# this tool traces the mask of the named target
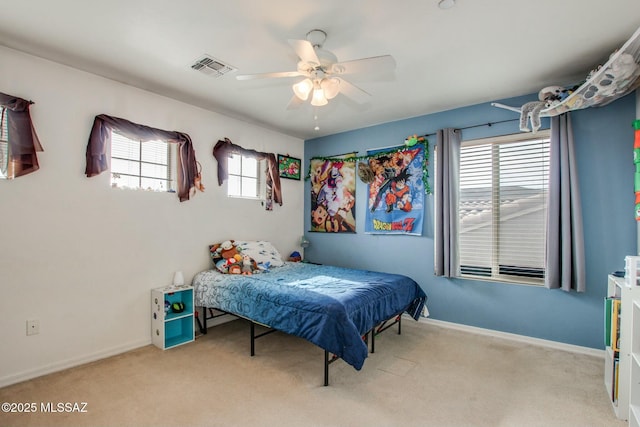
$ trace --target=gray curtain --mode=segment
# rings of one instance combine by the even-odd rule
[[[547,233],[545,269],[545,286],[551,289],[560,288],[565,291],[572,291],[582,292],[586,291],[585,276],[584,247],[581,207],[577,169],[575,159],[573,136],[570,115],[567,113],[551,118],[550,163],[548,196]]]
[[[437,131],[437,147],[435,151],[436,165],[436,186],[434,190],[435,198],[434,216],[435,222],[434,250],[435,276],[454,277],[459,275],[459,261],[457,241],[458,219],[458,198],[461,131],[448,128]]]

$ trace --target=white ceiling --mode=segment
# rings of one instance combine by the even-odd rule
[[[0,44],[13,48],[301,138],[307,139],[492,100],[535,92],[550,84],[570,85],[584,78],[590,69],[606,60],[610,53],[625,42],[640,25],[640,1],[631,0],[458,0],[454,9],[440,10],[437,0],[170,0],[54,0],[0,0]],[[329,105],[315,109],[308,105],[295,110],[286,110],[296,78],[238,81],[234,75],[294,70],[298,60],[287,39],[305,39],[305,34],[316,27],[328,33],[324,48],[333,52],[340,61],[389,54],[397,61],[394,75],[375,81],[364,76],[347,79],[372,95],[370,102],[359,105],[339,94]],[[204,53],[236,67],[238,71],[216,79],[189,68]],[[321,129],[315,132],[314,113]]]

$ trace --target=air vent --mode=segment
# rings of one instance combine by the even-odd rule
[[[198,60],[190,67],[193,69],[214,77],[220,77],[230,72],[236,71],[236,68],[224,63],[219,60],[207,55],[205,55]]]

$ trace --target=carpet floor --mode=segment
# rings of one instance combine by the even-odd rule
[[[256,356],[249,357],[249,326],[245,320],[237,320],[210,328],[208,334],[197,338],[195,342],[165,351],[148,346],[116,356],[6,387],[0,389],[0,401],[28,404],[37,410],[30,413],[0,413],[0,426],[392,426],[556,426],[569,427],[604,426],[621,427],[627,424],[615,418],[603,382],[604,363],[601,358],[470,333],[404,319],[400,336],[393,327],[376,338],[376,351],[368,357],[362,370],[358,371],[340,360],[330,365],[330,386],[323,387],[323,350],[301,339],[281,333],[271,334],[256,341]]]

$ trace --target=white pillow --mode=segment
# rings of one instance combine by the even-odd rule
[[[282,257],[275,247],[269,241],[235,241],[236,247],[242,254],[246,254],[259,264],[269,262],[271,267],[278,267],[284,265]]]

